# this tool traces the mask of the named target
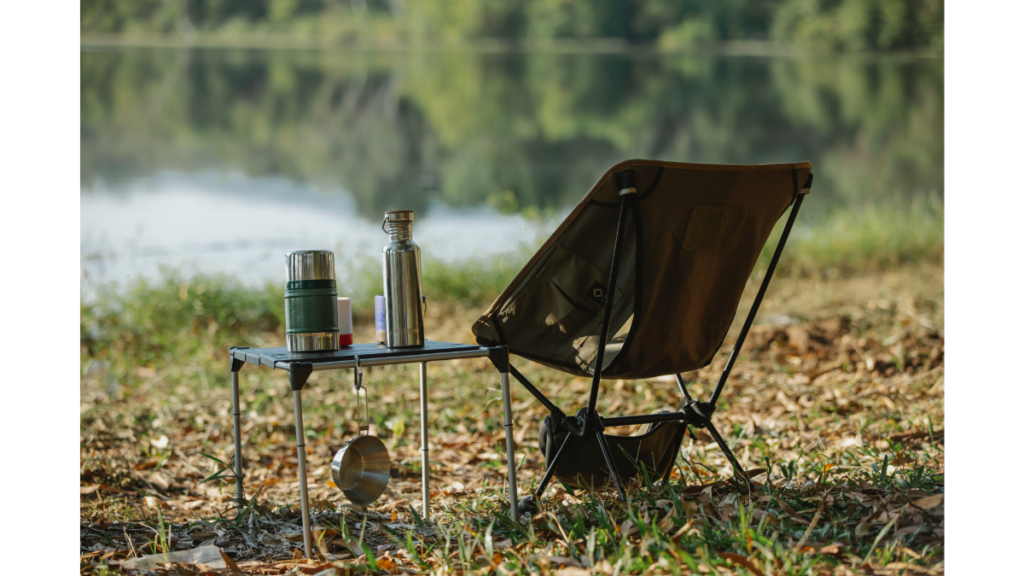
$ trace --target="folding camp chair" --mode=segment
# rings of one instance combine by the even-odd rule
[[[570,418],[511,365],[510,373],[551,412],[542,426],[541,443],[548,469],[533,495],[518,504],[533,508],[553,477],[593,485],[609,480],[625,500],[621,477],[649,471],[667,477],[688,425],[707,429],[728,459],[737,477],[744,476],[742,467],[710,419],[761,302],[812,179],[810,162],[768,165],[706,165],[630,159],[607,171],[472,327],[480,345],[506,345],[510,353],[574,375],[592,378],[588,404]],[[793,205],[759,290],[709,401],[698,401],[688,393],[682,373],[708,366],[725,339],[749,276],[774,226],[788,207]],[[673,374],[683,400],[677,410],[645,415],[601,416],[596,409],[601,379],[641,379]],[[607,427],[645,424],[651,428],[639,436],[615,436],[604,433]]]

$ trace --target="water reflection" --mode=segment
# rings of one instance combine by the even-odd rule
[[[81,56],[83,261],[87,239],[100,237],[112,222],[103,220],[121,194],[124,219],[155,207],[126,198],[167,193],[167,188],[147,185],[158,175],[242,174],[248,186],[232,198],[239,202],[258,197],[285,210],[305,196],[291,191],[261,192],[257,182],[289,182],[292,188],[313,187],[325,204],[318,210],[343,216],[334,226],[375,226],[385,209],[412,209],[443,222],[437,207],[489,207],[502,213],[560,213],[576,202],[608,165],[632,157],[715,163],[764,163],[810,159],[815,165],[815,201],[805,205],[808,216],[839,206],[856,206],[868,200],[897,204],[918,194],[943,192],[943,64],[941,60],[837,57],[814,59],[579,54],[401,53],[134,49],[83,52]],[[169,226],[159,243],[185,245],[188,237]],[[271,241],[257,229],[246,237],[253,241]],[[219,184],[198,187],[214,195]]]
[[[357,215],[352,196],[344,191],[326,191],[278,177],[252,179],[240,174],[195,174],[161,173],[153,177],[137,179],[117,189],[93,189],[82,203],[81,255],[86,297],[91,295],[96,282],[125,279],[139,275],[158,276],[163,267],[184,273],[227,273],[252,286],[283,278],[285,252],[310,248],[334,250],[338,264],[337,276],[342,285],[370,268],[379,273],[379,254],[387,239],[379,220],[371,222]],[[523,242],[534,243],[549,231],[549,227],[514,214],[501,214],[487,207],[455,208],[432,203],[415,224],[415,237],[427,252],[427,260],[456,261],[462,259],[501,254],[521,248]]]

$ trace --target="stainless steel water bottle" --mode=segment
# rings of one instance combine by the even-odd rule
[[[287,253],[286,260],[285,317],[287,351],[292,352],[303,352],[339,350],[337,296],[333,253],[325,250],[303,250]]]
[[[386,347],[397,348],[423,346],[425,342],[423,322],[423,309],[421,263],[420,247],[412,240],[413,211],[392,211],[386,213],[382,228],[390,235],[390,240],[383,250],[383,270],[386,317]]]

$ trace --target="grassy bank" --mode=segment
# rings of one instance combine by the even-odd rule
[[[796,230],[761,314],[714,417],[745,469],[760,469],[748,495],[723,483],[732,470],[705,430],[688,434],[669,483],[634,483],[624,504],[608,490],[585,493],[554,483],[540,514],[514,524],[507,511],[501,401],[493,368],[484,359],[430,363],[432,519],[418,516],[420,459],[415,365],[367,368],[364,382],[371,391],[371,432],[386,442],[394,465],[386,495],[368,509],[352,508],[331,483],[329,465],[335,451],[356,432],[350,373],[316,373],[304,392],[310,498],[316,532],[316,560],[291,560],[301,543],[296,507],[296,458],[290,396],[283,374],[246,367],[241,373],[246,493],[253,503],[238,520],[231,501],[233,478],[203,482],[216,471],[233,457],[226,347],[282,345],[283,294],[280,287],[246,288],[231,278],[174,276],[104,290],[82,307],[81,420],[81,573],[118,574],[117,560],[214,544],[233,557],[245,572],[267,574],[315,573],[332,567],[350,574],[423,573],[551,574],[557,576],[644,574],[943,574],[944,523],[942,208],[939,203],[921,203],[905,211],[872,210],[822,218]],[[430,337],[469,342],[469,324],[530,255],[526,250],[503,259],[426,266]],[[608,413],[643,414],[679,402],[672,380],[605,381],[599,409]],[[545,471],[535,438],[544,409],[517,386],[513,392],[520,491],[530,491]],[[573,410],[585,401],[589,382],[516,359],[514,364],[559,405]],[[722,352],[709,367],[689,374],[691,393],[706,399],[726,359]],[[377,288],[376,262],[368,262],[343,291],[363,299]],[[365,305],[357,305],[356,341],[372,339],[372,324]],[[154,573],[192,573],[179,566]]]
[[[821,274],[847,274],[862,271],[883,271],[920,263],[942,263],[944,250],[944,204],[938,195],[925,195],[916,198],[899,207],[876,202],[866,204],[860,209],[835,210],[816,218],[800,213],[780,265],[780,271],[784,274],[810,276]],[[766,268],[783,227],[777,225],[758,261],[758,268]]]

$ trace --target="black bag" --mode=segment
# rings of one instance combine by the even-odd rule
[[[653,424],[647,433],[636,436],[620,436],[605,434],[611,456],[623,483],[634,477],[644,478],[640,467],[646,468],[648,477],[651,481],[667,477],[680,447],[686,428],[685,424],[679,420]],[[595,488],[605,485],[610,478],[596,435],[588,435],[581,438],[575,437],[571,439],[555,470],[554,477],[572,487]],[[539,431],[539,447],[547,463],[551,462],[569,432],[562,427],[553,425],[550,414],[544,420]]]

